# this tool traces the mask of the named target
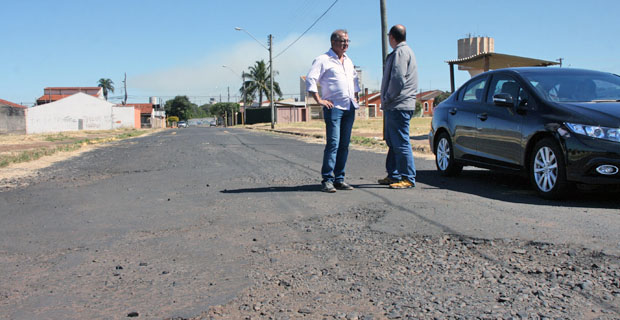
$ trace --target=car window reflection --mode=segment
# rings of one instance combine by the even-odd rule
[[[486,82],[486,78],[481,78],[470,83],[465,90],[462,101],[467,102],[471,102],[478,103],[482,102],[483,95]]]
[[[560,102],[589,102],[603,100],[616,100],[620,99],[620,79],[616,76],[611,75],[594,78],[589,75],[565,75],[561,76],[551,75],[537,75],[529,78],[530,83],[542,98],[549,101]]]

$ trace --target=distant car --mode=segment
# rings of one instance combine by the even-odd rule
[[[467,82],[434,110],[429,140],[436,159],[436,167],[441,174],[447,176],[459,174],[464,165],[526,173],[539,195],[545,198],[561,198],[575,183],[590,184],[620,184],[620,76],[611,73],[565,68],[548,68],[538,67],[501,69],[480,74]]]
[[[177,127],[180,128],[186,128],[188,127],[188,123],[185,121],[180,121],[177,123]]]
[[[210,121],[209,124],[211,126],[217,126],[217,125],[216,121]]]

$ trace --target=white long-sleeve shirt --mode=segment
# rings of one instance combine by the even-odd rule
[[[319,56],[314,60],[311,68],[306,77],[306,83],[307,91],[312,92],[318,92],[318,88],[317,83],[321,88],[321,99],[331,101],[334,105],[334,107],[343,110],[349,110],[352,103],[355,109],[360,108],[355,98],[355,93],[360,92],[358,76],[351,59],[345,54],[342,64],[334,51],[331,49],[327,52]]]

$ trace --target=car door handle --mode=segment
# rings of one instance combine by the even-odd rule
[[[479,114],[477,115],[478,119],[481,119],[479,120],[484,121],[488,119],[488,114],[486,113],[481,113],[483,114]]]
[[[449,110],[449,112],[451,115],[455,115],[457,112],[457,108],[453,108]]]

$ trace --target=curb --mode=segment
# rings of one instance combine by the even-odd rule
[[[298,132],[289,131],[273,129],[268,129],[248,127],[244,127],[245,129],[254,130],[258,130],[262,131],[278,133],[283,134],[294,135],[303,137],[307,137],[320,139],[324,139],[326,137],[322,134],[310,134]],[[412,143],[412,150],[415,152],[427,154],[432,154],[430,146],[422,145],[416,145]],[[357,143],[351,142],[352,145]]]

